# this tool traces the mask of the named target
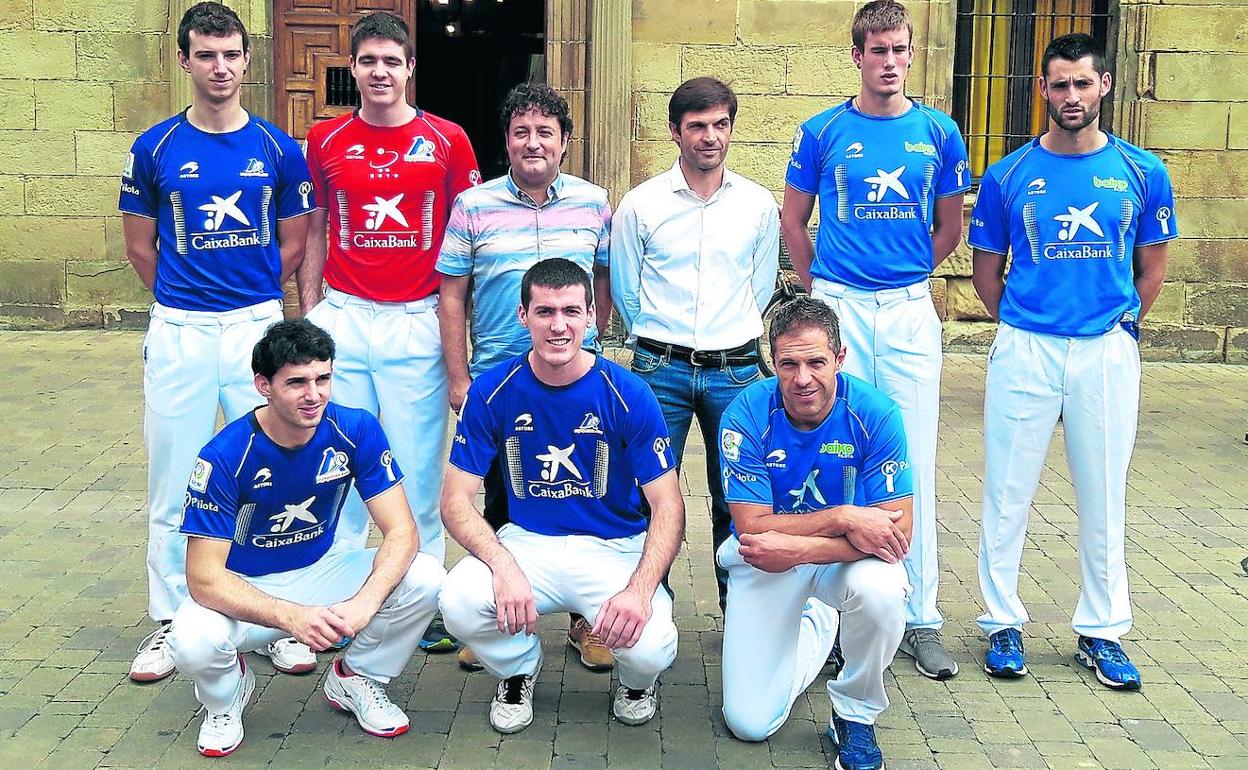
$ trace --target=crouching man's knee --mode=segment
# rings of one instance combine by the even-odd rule
[[[900,619],[904,622],[905,607],[910,591],[910,587],[904,565],[900,563],[891,564],[877,559],[870,558],[861,560],[850,565],[847,577],[851,603],[856,606],[861,614],[881,625],[888,625]]]
[[[783,720],[760,708],[758,702],[744,698],[735,698],[730,702],[726,697],[722,712],[727,726],[733,735],[741,741],[758,742],[765,740],[778,729]]]
[[[230,638],[231,620],[220,613],[203,607],[188,599],[181,606],[175,615],[169,639],[170,647],[177,670],[192,679],[216,667],[233,666],[237,652]]]
[[[407,606],[437,602],[447,574],[441,563],[434,557],[422,552],[418,553],[400,582],[391,594],[391,601],[395,601]]]

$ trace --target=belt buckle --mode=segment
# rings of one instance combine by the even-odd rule
[[[721,358],[722,353],[718,351],[705,351],[693,350],[690,354],[689,359],[691,364],[698,366],[719,366],[722,362]]]

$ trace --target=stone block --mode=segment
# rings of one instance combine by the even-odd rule
[[[63,131],[0,130],[0,173],[21,174],[70,174],[74,173],[73,134]]]
[[[115,32],[121,30],[140,32],[164,32],[168,27],[169,0],[134,0],[124,3],[107,0],[33,0],[35,25],[36,29],[52,31],[91,32]]]
[[[1188,323],[1196,325],[1248,327],[1248,285],[1218,283],[1216,284],[1189,284],[1187,291],[1187,312],[1185,318]]]
[[[24,212],[24,184],[21,177],[13,175],[0,176],[0,215],[20,214]]]
[[[0,216],[0,261],[19,261],[52,260],[62,262],[68,259],[101,259],[105,257],[104,220],[97,219],[28,216]]]
[[[104,224],[104,253],[107,259],[115,261],[127,261],[122,219],[119,215],[105,219]]]
[[[76,71],[74,34],[18,30],[10,32],[0,32],[0,70],[7,78],[22,79],[58,79],[75,77]]]
[[[946,283],[946,298],[947,317],[954,320],[964,321],[969,320],[977,320],[990,321],[991,317],[975,292],[972,282],[969,278],[947,278]]]
[[[33,82],[25,80],[0,80],[0,129],[35,129],[35,107]]]
[[[643,92],[634,94],[634,108],[635,122],[633,134],[636,139],[643,140],[671,140],[668,118],[668,104],[671,94]]]
[[[781,45],[811,45],[822,46],[842,44],[850,40],[850,31],[856,4],[851,0],[752,0],[740,3],[740,38],[747,43]],[[910,3],[913,12],[913,7],[920,4]]]
[[[933,278],[931,281],[931,295],[933,304],[938,316],[943,323],[947,318],[947,281],[943,278]]]
[[[776,94],[784,91],[786,76],[786,55],[784,49],[776,47],[739,46],[685,46],[682,50],[681,76],[683,80],[705,75],[715,77],[725,82],[738,94]]]
[[[1248,259],[1243,258],[1248,248],[1248,239],[1226,239],[1210,240],[1183,238],[1170,243],[1167,278],[1202,283],[1217,282],[1248,283]]]
[[[1144,39],[1139,46],[1143,50],[1188,52],[1196,48],[1203,51],[1236,52],[1248,53],[1248,7],[1236,7],[1234,2],[1217,7],[1187,8],[1168,5],[1155,5],[1148,8]]]
[[[1248,77],[1210,77],[1210,73],[1239,73],[1248,69],[1248,54],[1202,53],[1186,52],[1182,53],[1157,53],[1154,57],[1154,79],[1153,88],[1155,97],[1161,101],[1222,102],[1248,101]]]
[[[1248,198],[1248,151],[1223,150],[1219,151],[1175,150],[1171,151],[1158,151],[1158,155],[1164,160],[1172,181],[1176,198]]]
[[[1228,135],[1228,147],[1235,149],[1248,149],[1248,103],[1230,104],[1230,125]]]
[[[119,190],[119,180],[117,174],[113,176],[101,176],[95,177],[79,176],[71,178],[61,177],[29,177],[25,186],[26,211],[33,215],[78,217],[83,216],[109,216],[117,213]]]
[[[850,46],[846,45],[831,47],[821,46],[806,46],[789,48],[786,75],[786,90],[789,94],[802,95],[832,95],[840,97],[849,97],[857,93],[860,87],[859,72],[851,59]]]
[[[995,338],[997,326],[994,322],[946,321],[943,325],[943,344],[946,351],[957,352],[986,353]]]
[[[77,170],[80,175],[107,176],[115,179],[119,178],[137,134],[108,131],[77,131],[75,135],[76,161]]]
[[[141,132],[169,116],[173,111],[170,105],[170,89],[168,83],[118,83],[113,86],[114,94],[114,126],[117,130]]]
[[[776,193],[782,192],[784,188],[784,177],[791,151],[791,147],[787,144],[734,142],[731,146],[728,158],[728,166],[736,172]]]
[[[739,99],[739,110],[734,130],[734,140],[746,142],[770,142],[781,143],[791,150],[794,133],[801,123],[830,106],[832,102],[825,98],[810,96],[759,96],[747,95]]]
[[[33,4],[31,0],[0,0],[0,31],[25,30],[33,30],[34,22]]]
[[[1168,281],[1163,284],[1161,291],[1150,310],[1147,316],[1148,323],[1183,324],[1186,305],[1186,285],[1180,281]]]
[[[632,45],[632,91],[670,92],[683,82],[681,71],[681,49],[679,45],[635,42]]]
[[[128,263],[112,261],[69,261],[66,265],[66,304],[70,306],[117,306],[135,308],[145,307],[152,302],[152,295],[142,283]]]
[[[165,57],[163,52],[165,36],[157,34],[129,33],[84,33],[77,36],[77,59],[78,77],[84,80],[109,81],[163,81],[166,77]]]
[[[735,41],[738,3],[734,0],[683,0],[679,3],[668,0],[632,0],[632,38],[634,42],[679,43],[693,44],[706,43],[731,44]]]
[[[1227,125],[1230,106],[1226,104],[1203,102],[1173,102],[1143,101],[1138,103],[1142,118],[1141,144],[1151,149],[1221,149],[1227,146]]]
[[[1226,331],[1222,328],[1204,328],[1146,324],[1141,329],[1140,350],[1141,358],[1146,361],[1220,362],[1224,360],[1224,350]]]
[[[102,313],[98,310],[78,309],[68,310],[55,306],[0,303],[0,328],[54,331],[75,329],[100,328],[103,322]]]
[[[951,254],[933,271],[933,275],[953,277],[970,277],[972,273],[972,250],[963,237]],[[969,221],[969,212],[965,217]]]
[[[91,129],[113,129],[114,117],[113,89],[109,84],[81,81],[37,81],[34,85],[35,113],[36,128],[50,130]]]
[[[61,261],[15,261],[11,262],[0,262],[0,305],[58,305],[63,302],[65,295],[65,264]]]
[[[1180,231],[1184,237],[1195,238],[1244,238],[1243,222],[1248,222],[1248,198],[1201,198],[1184,198],[1177,201],[1175,207],[1178,213]]]
[[[635,186],[650,177],[669,169],[675,161],[678,153],[676,146],[670,141],[633,141],[630,146],[630,168],[631,186]]]
[[[1226,331],[1226,362],[1232,364],[1248,364],[1248,328],[1233,328]]]

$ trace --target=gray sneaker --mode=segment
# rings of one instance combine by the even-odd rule
[[[938,680],[950,679],[958,673],[958,665],[945,649],[939,630],[927,628],[914,628],[905,631],[898,649],[915,660],[915,666],[918,671],[927,677]]]

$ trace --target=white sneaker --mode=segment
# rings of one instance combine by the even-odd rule
[[[339,658],[331,667],[324,684],[324,694],[331,705],[341,710],[353,713],[362,729],[372,735],[382,737],[394,737],[406,733],[409,728],[409,719],[402,709],[390,701],[382,685],[376,681],[358,674],[349,676],[344,675]]]
[[[255,650],[256,654],[269,658],[274,668],[282,673],[291,674],[301,674],[314,671],[317,665],[317,659],[315,653],[306,645],[299,642],[292,637],[287,637],[270,643],[264,647]]]
[[[129,671],[129,679],[138,682],[153,682],[164,678],[174,673],[175,667],[174,660],[168,642],[171,627],[171,623],[163,623],[140,643]]]
[[[641,725],[653,718],[657,710],[657,699],[655,687],[638,690],[619,685],[617,688],[612,707],[614,716],[622,723],[630,725]]]
[[[537,674],[531,675],[517,675],[499,681],[495,696],[490,705],[489,720],[492,727],[500,733],[507,734],[519,732],[528,727],[533,721],[533,692]]]
[[[242,716],[243,711],[251,699],[255,685],[255,678],[253,673],[240,656],[237,662],[244,676],[234,701],[220,714],[208,712],[199,730],[197,747],[200,754],[209,757],[222,757],[233,753],[242,742],[244,735]]]

